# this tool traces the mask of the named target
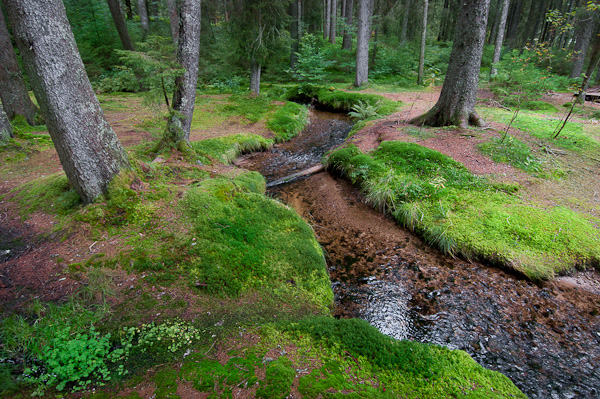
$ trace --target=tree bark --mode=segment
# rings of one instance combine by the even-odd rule
[[[290,5],[291,26],[290,27],[291,48],[290,61],[290,66],[293,70],[297,64],[298,58],[297,54],[299,49],[300,34],[299,29],[300,25],[299,10],[299,0],[294,0]]]
[[[331,1],[333,0],[324,0],[324,20],[323,37],[324,39],[328,39],[330,34],[331,16]]]
[[[128,32],[126,23],[118,0],[107,0],[108,6],[114,22],[116,28],[121,42],[125,50],[134,51],[134,46],[130,36]]]
[[[147,5],[146,0],[138,0],[138,11],[140,18],[140,19],[143,35],[142,39],[146,39],[145,38],[149,32],[150,28],[149,23],[149,19]]]
[[[354,0],[346,0],[346,8],[345,12],[346,24],[346,28],[343,35],[343,40],[342,47],[343,49],[352,50],[352,40],[349,27],[353,25],[354,4]]]
[[[256,95],[260,94],[261,69],[261,65],[256,59],[252,59],[251,63],[250,80],[250,89],[252,93]]]
[[[331,0],[330,20],[330,24],[329,39],[330,43],[335,44],[337,31],[337,0]]]
[[[6,143],[13,135],[12,127],[8,118],[4,110],[2,103],[0,103],[0,145]]]
[[[177,59],[184,71],[183,75],[177,77],[175,81],[175,91],[173,95],[172,106],[173,110],[168,120],[166,132],[161,145],[165,147],[171,146],[182,149],[182,144],[188,146],[195,101],[198,73],[201,26],[201,0],[178,0],[178,6],[180,26],[177,54]]]
[[[354,86],[356,87],[360,87],[368,83],[369,59],[370,22],[372,7],[372,0],[359,0],[358,17],[357,48],[356,61],[356,70]]]
[[[423,0],[423,9],[422,24],[421,37],[420,52],[419,63],[417,84],[421,85],[423,81],[424,69],[425,55],[425,51],[427,31],[428,7],[428,0]]]
[[[42,123],[39,113],[39,109],[34,105],[30,98],[19,67],[4,17],[0,9],[0,98],[4,106],[8,119],[11,120],[17,115],[23,115],[30,125],[34,125]]]
[[[440,26],[437,39],[439,41],[446,41],[448,37],[447,31],[448,21],[450,17],[450,13],[449,8],[450,4],[450,0],[444,0],[444,4],[442,13],[440,21]],[[403,36],[406,37],[406,35],[404,32]],[[406,0],[407,3],[410,0]],[[407,24],[407,17],[406,22]]]
[[[569,78],[577,78],[582,74],[588,48],[590,44],[592,36],[595,31],[596,21],[597,15],[589,11],[581,11],[580,15],[578,16],[576,25],[577,27],[577,31],[574,49],[574,56],[573,65]]]
[[[125,10],[127,19],[130,20],[133,18],[132,8],[131,4],[131,0],[125,0]]]
[[[438,101],[434,107],[426,113],[413,119],[411,123],[418,125],[440,126],[455,125],[466,128],[469,124],[481,126],[481,121],[475,110],[475,106],[480,67],[485,37],[490,0],[463,0],[457,22],[457,27],[445,81]]]
[[[71,186],[75,189],[85,203],[90,203],[97,197],[106,192],[111,181],[121,170],[129,168],[129,162],[125,151],[114,132],[106,120],[87,76],[66,16],[62,0],[3,0],[35,94],[45,119],[47,127]]]
[[[180,24],[179,17],[179,13],[177,7],[177,0],[167,0],[167,4],[169,15],[170,25],[171,29],[171,33],[173,41],[176,45],[178,43],[179,35]]]
[[[501,5],[502,8],[495,42],[495,47],[492,61],[492,65],[490,71],[490,76],[492,77],[498,74],[496,65],[499,63],[504,37],[504,35],[510,2],[510,0],[502,0]]]

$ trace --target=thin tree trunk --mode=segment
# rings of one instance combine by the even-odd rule
[[[179,12],[177,8],[177,0],[167,0],[167,4],[169,15],[170,25],[172,38],[174,43],[176,44],[178,43],[179,35],[180,24],[179,17]]]
[[[12,44],[5,20],[0,9],[0,98],[4,106],[8,119],[11,120],[17,115],[23,115],[31,126],[42,122],[39,114],[39,110],[33,103],[30,98],[22,76],[21,72]]]
[[[514,44],[516,40],[517,36],[519,23],[521,22],[521,17],[523,6],[523,0],[515,0],[509,8],[509,15],[507,19],[507,25],[505,35],[505,40],[509,43]]]
[[[114,22],[116,28],[121,42],[125,50],[134,51],[134,46],[130,36],[128,32],[126,23],[118,0],[107,0],[108,6]]]
[[[336,33],[337,27],[337,0],[331,0],[330,24],[329,39],[330,43],[335,44],[337,31]]]
[[[6,143],[13,135],[12,127],[8,118],[4,110],[2,103],[0,103],[0,145]]]
[[[589,61],[588,67],[586,71],[584,81],[582,84],[582,88],[583,98],[585,98],[585,94],[589,87],[589,85],[592,80],[592,75],[594,71],[599,64],[600,54],[600,36],[597,35],[595,39],[590,58],[590,63]],[[600,35],[600,31],[598,34]]]
[[[181,150],[188,145],[196,95],[196,88],[198,76],[198,71],[201,27],[201,0],[178,0],[178,6],[180,26],[177,55],[177,59],[184,71],[183,75],[175,78],[175,91],[173,95],[172,105],[173,111],[169,119],[165,135],[161,144],[163,148],[174,145]]]
[[[331,1],[333,0],[324,0],[324,20],[323,37],[324,39],[328,39],[330,34],[331,16]]]
[[[32,86],[40,105],[49,132],[69,181],[85,203],[89,203],[107,191],[110,182],[122,169],[129,169],[129,162],[125,151],[105,117],[88,79],[66,16],[62,0],[3,0]]]
[[[492,77],[498,74],[497,67],[498,62],[499,64],[504,37],[509,6],[510,6],[510,0],[502,0],[501,5],[502,9],[496,38],[495,43],[494,56],[493,54],[492,65],[490,71],[490,76]]]
[[[345,13],[346,23],[347,29],[346,27],[343,37],[342,49],[352,50],[352,40],[350,32],[350,28],[353,24],[354,4],[354,0],[346,0],[346,9]]]
[[[138,0],[138,10],[140,18],[140,20],[142,28],[143,36],[142,38],[145,39],[150,30],[148,12],[146,0]]]
[[[495,43],[496,36],[500,18],[500,12],[499,7],[501,7],[501,0],[491,0],[495,5],[490,4],[490,12],[488,18],[488,28],[490,32],[487,38],[486,44]]]
[[[356,87],[360,87],[368,83],[369,53],[370,25],[372,6],[372,0],[359,0],[358,19],[357,45],[356,64],[356,72],[354,86]]]
[[[417,84],[421,85],[423,81],[424,69],[425,56],[425,52],[427,32],[428,6],[428,0],[423,0],[423,9],[422,24],[421,37],[420,52],[419,63]]]
[[[261,65],[256,59],[252,59],[251,63],[250,80],[250,89],[252,93],[256,95],[260,94],[261,69]]]
[[[440,22],[440,26],[437,41],[447,41],[447,31],[448,21],[450,17],[449,4],[450,0],[444,0],[444,4],[441,18]],[[406,33],[404,32],[402,37],[406,38]],[[407,3],[410,0],[406,0]],[[406,22],[407,24],[407,17]]]
[[[299,11],[298,0],[294,0],[290,5],[291,24],[290,29],[291,47],[290,62],[290,66],[293,70],[297,64],[298,58],[297,54],[299,49],[300,34],[299,33]]]
[[[596,23],[595,18],[598,15],[591,12],[583,11],[577,19],[577,32],[574,50],[574,56],[573,65],[569,78],[577,78],[582,74],[588,48],[590,44],[592,36],[595,31],[595,27]]]
[[[373,69],[375,65],[378,49],[378,43],[380,28],[380,20],[379,16],[381,15],[381,0],[372,0],[372,4],[373,10],[371,13],[371,24],[370,31],[374,30],[373,39],[373,44],[371,52],[369,59],[369,68]],[[377,18],[377,21],[374,19]]]
[[[441,126],[456,125],[462,128],[470,124],[480,126],[481,121],[475,110],[475,106],[480,67],[485,37],[490,0],[462,0],[456,31],[445,81],[438,101],[434,107],[426,113],[413,119],[411,123],[418,125]]]

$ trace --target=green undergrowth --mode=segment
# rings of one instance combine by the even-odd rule
[[[399,103],[385,98],[379,95],[352,92],[348,92],[336,89],[332,90],[324,87],[307,85],[297,86],[288,90],[286,96],[288,100],[309,103],[314,99],[321,106],[336,112],[349,112],[353,111],[353,107],[362,103],[377,107],[377,115],[382,116],[394,113],[399,107]]]
[[[501,163],[507,163],[512,165],[529,173],[538,173],[542,171],[542,161],[532,153],[530,147],[523,142],[513,137],[509,136],[503,140],[500,138],[493,138],[487,142],[479,144],[478,148],[483,153],[491,157],[494,162]]]
[[[201,162],[208,164],[215,162],[226,164],[230,164],[242,154],[250,152],[263,151],[272,146],[273,141],[258,135],[242,133],[192,142],[191,145],[198,155]]]
[[[24,184],[13,190],[15,200],[19,205],[20,212],[21,216],[25,217],[33,212],[40,211],[51,214],[64,216],[73,213],[81,203],[81,199],[71,186],[64,172],[60,172],[39,178]]]
[[[463,165],[440,153],[412,143],[394,142],[383,142],[378,149],[367,155],[352,145],[334,152],[327,160],[328,168],[336,170],[361,187],[366,201],[376,208],[391,215],[402,225],[420,234],[430,244],[446,253],[490,262],[508,267],[534,280],[553,278],[557,273],[566,272],[578,266],[598,265],[600,261],[600,232],[597,227],[600,221],[590,216],[585,216],[563,207],[543,207],[534,203],[528,203],[511,194],[518,188],[504,184],[495,184],[471,174]]]
[[[564,129],[556,139],[553,138],[556,129],[559,124],[562,125],[562,118],[543,116],[533,112],[521,111],[512,124],[513,127],[527,133],[536,138],[541,139],[549,146],[554,146],[577,152],[582,152],[597,151],[600,147],[600,143],[584,131],[583,123],[571,122],[567,122]],[[513,116],[513,112],[497,109],[486,108],[480,112],[482,116],[504,124],[509,124]]]
[[[275,135],[275,141],[280,142],[287,141],[299,134],[304,129],[308,123],[308,108],[305,106],[297,103],[287,102],[282,107],[277,109],[273,115],[268,119],[267,126]]]

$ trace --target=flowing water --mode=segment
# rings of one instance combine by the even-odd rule
[[[358,317],[366,320],[386,334],[399,339],[410,339],[464,350],[485,367],[504,373],[530,398],[599,398],[600,394],[600,295],[565,283],[553,282],[539,286],[498,269],[447,257],[427,247],[421,240],[363,204],[359,193],[345,181],[322,172],[313,176],[273,189],[272,194],[294,207],[314,228],[318,238],[328,255],[328,265],[336,300],[336,317]],[[311,125],[296,138],[267,152],[246,156],[237,164],[248,169],[259,171],[271,181],[318,164],[324,152],[342,143],[352,124],[342,115],[311,111]]]

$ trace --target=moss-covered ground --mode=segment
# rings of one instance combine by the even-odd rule
[[[337,320],[330,316],[333,297],[323,253],[310,226],[287,206],[265,195],[265,182],[261,175],[227,166],[239,153],[267,148],[274,141],[290,139],[306,122],[306,107],[269,97],[252,97],[237,95],[199,97],[193,128],[197,131],[214,127],[231,118],[238,122],[225,135],[221,130],[208,140],[192,142],[195,155],[173,154],[170,159],[155,161],[156,154],[149,153],[150,143],[139,143],[130,149],[133,171],[114,180],[106,197],[83,207],[62,172],[16,184],[1,197],[24,219],[43,216],[52,220],[44,238],[78,249],[72,259],[53,250],[44,259],[58,290],[62,281],[72,282],[55,301],[44,300],[45,291],[21,303],[2,303],[0,329],[0,396],[17,398],[38,395],[68,397],[75,390],[90,398],[127,397],[178,398],[183,388],[218,397],[231,397],[242,389],[250,397],[283,398],[292,393],[305,397],[525,397],[505,376],[482,368],[464,352],[388,338],[366,323],[356,320]],[[419,178],[406,180],[406,198],[427,194],[448,218],[450,203],[437,194],[444,185],[456,197],[469,187],[475,200],[505,186],[492,187],[465,172],[459,165],[430,153]],[[356,169],[345,168],[349,174],[361,179],[372,175],[400,182],[404,175],[392,175],[382,170],[399,149],[382,147],[379,160],[357,152],[348,158],[363,157]],[[351,108],[358,100],[379,102],[379,97],[319,88],[318,100],[335,108]],[[13,158],[23,145],[37,152],[50,151],[45,134],[18,137],[1,155]],[[141,120],[132,119],[137,130],[151,126],[156,137],[160,130],[160,118]],[[111,112],[121,112],[121,97],[101,99]],[[381,100],[379,115],[393,112],[398,104]],[[271,130],[256,134],[256,123]],[[18,159],[18,166],[27,167],[27,159]],[[436,213],[433,221],[445,220]],[[568,229],[583,228],[572,223]]]

